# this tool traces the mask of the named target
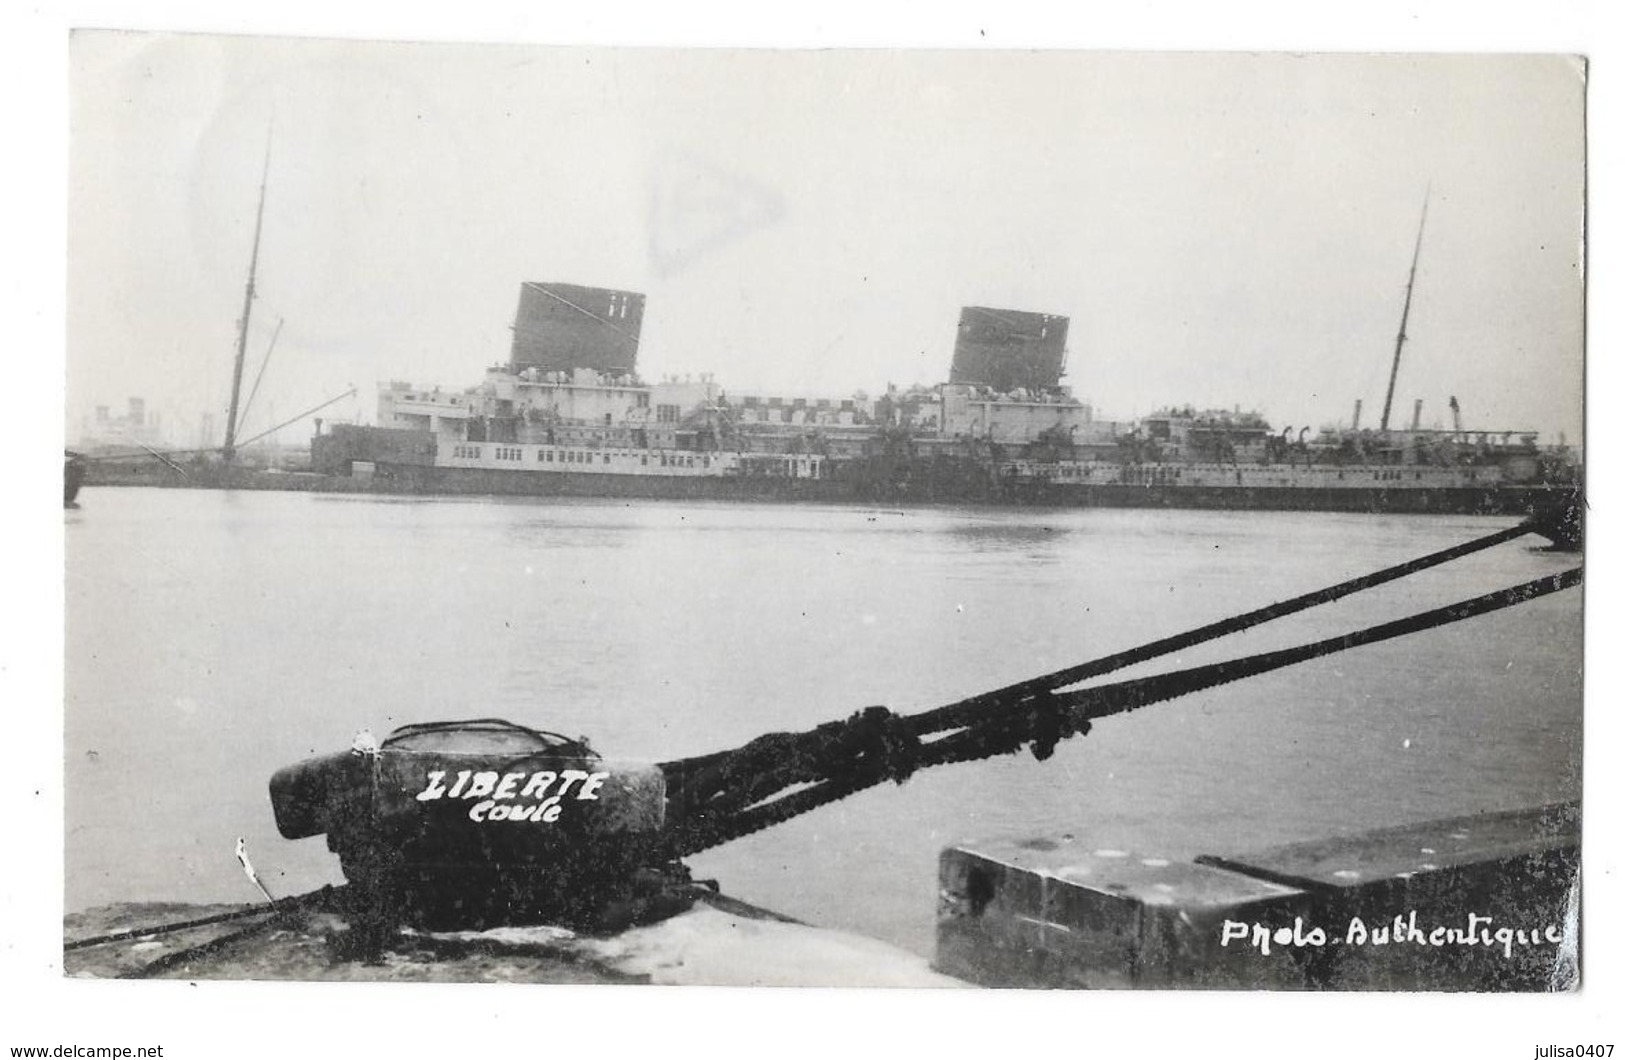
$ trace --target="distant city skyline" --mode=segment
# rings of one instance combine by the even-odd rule
[[[1394,407],[1398,427],[1422,398],[1424,425],[1448,425],[1454,396],[1467,428],[1533,430],[1579,443],[1583,419],[1583,65],[1565,56],[1194,54],[1052,52],[615,50],[168,36],[76,33],[72,61],[67,423],[138,394],[177,428],[208,413],[223,425],[267,132],[271,173],[245,380],[280,331],[245,436],[357,386],[328,416],[372,420],[376,384],[393,380],[463,389],[509,355],[521,283],[543,281],[612,287],[646,294],[640,375],[713,375],[727,392],[827,396],[946,381],[961,307],[983,305],[1069,317],[1066,384],[1104,419],[1128,420],[1167,406],[1257,409],[1279,427],[1349,423],[1357,399],[1370,426],[1380,413],[1424,193],[1429,211]]]

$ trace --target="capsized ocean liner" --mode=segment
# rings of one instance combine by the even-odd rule
[[[729,393],[710,375],[644,382],[636,372],[645,297],[634,292],[552,283],[523,284],[510,357],[469,389],[426,388],[395,381],[378,387],[377,427],[333,424],[313,438],[312,470],[384,491],[583,496],[759,499],[1512,514],[1573,502],[1578,495],[1578,460],[1566,446],[1542,447],[1536,431],[1466,429],[1452,397],[1453,427],[1423,429],[1419,401],[1407,429],[1361,428],[1359,402],[1350,428],[1274,428],[1256,412],[1169,408],[1131,423],[1101,419],[1064,384],[1067,317],[976,306],[962,309],[949,380],[933,387],[891,388],[879,396],[811,397]]]

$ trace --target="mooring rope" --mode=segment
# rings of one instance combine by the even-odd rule
[[[146,979],[177,966],[187,965],[207,958],[235,944],[262,933],[287,920],[288,910],[270,912],[262,921],[187,948],[162,955],[147,963],[127,970],[119,974],[119,979]]]
[[[1332,654],[1402,636],[1415,634],[1499,610],[1579,585],[1583,579],[1583,567],[1576,568],[1449,605],[1316,642],[1166,674],[1058,694],[1055,698],[1065,704],[1085,707],[1090,718],[1103,717],[1250,677]]]
[[[844,770],[782,796],[740,808],[740,801],[763,792],[765,777],[745,786],[746,795],[725,789],[714,799],[699,799],[672,828],[666,852],[672,857],[686,857],[772,826],[891,779],[899,782],[918,769],[1014,753],[1029,745],[1037,757],[1048,758],[1058,740],[1087,733],[1093,720],[1126,712],[1343,651],[1481,616],[1578,585],[1583,581],[1583,566],[1567,571],[1396,620],[1303,645],[1179,671],[1066,692],[1055,692],[1053,675],[914,716],[889,716],[893,731],[914,739],[875,741]],[[777,774],[773,790],[782,790],[818,764],[819,748],[794,748],[795,736],[786,736],[787,761]],[[1185,642],[1192,634],[1182,635],[1057,673],[1094,675],[1095,667],[1164,644]],[[878,731],[880,708],[870,708],[849,723]],[[944,716],[961,717],[971,701],[990,713],[951,725]],[[920,742],[916,736],[952,728],[961,730],[929,742]],[[1505,531],[1488,537],[1507,540],[1519,534]],[[1490,547],[1481,540],[1457,548]],[[1200,634],[1225,622],[1193,631]]]
[[[1220,620],[1191,630],[972,697],[911,717],[910,727],[920,735],[972,723],[978,711],[1043,692],[1052,691],[1258,626],[1264,623],[1361,592],[1541,530],[1535,520],[1527,520],[1515,526],[1327,587]]]
[[[907,730],[917,737],[983,722],[985,712],[1176,652],[1364,591],[1542,530],[1540,522],[1530,519],[1508,528],[1395,565],[1123,651],[964,699],[926,712],[906,717]],[[673,787],[681,788],[695,775],[728,764],[741,750],[737,748],[659,764]]]
[[[63,948],[65,952],[117,942],[146,938],[269,914],[284,914],[325,903],[344,889],[329,885],[310,892],[281,899],[269,904],[256,904],[223,913],[155,926],[130,929],[65,942]]]

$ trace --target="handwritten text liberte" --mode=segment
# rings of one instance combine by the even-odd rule
[[[442,799],[474,802],[467,815],[474,822],[496,821],[552,823],[560,817],[563,803],[568,795],[577,801],[597,801],[600,787],[611,773],[567,769],[560,771],[511,772],[503,774],[495,771],[459,771],[449,788],[446,783],[447,771],[429,771],[426,787],[414,797],[421,803]]]

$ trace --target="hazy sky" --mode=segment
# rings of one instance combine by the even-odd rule
[[[550,280],[626,288],[648,294],[640,374],[713,373],[725,388],[831,396],[946,378],[960,306],[980,303],[1070,316],[1068,383],[1104,417],[1127,418],[1170,403],[1258,408],[1278,426],[1347,421],[1359,397],[1369,425],[1379,416],[1424,192],[1431,198],[1394,418],[1407,424],[1415,398],[1425,399],[1424,423],[1446,422],[1454,394],[1469,428],[1533,428],[1579,440],[1582,418],[1584,73],[1562,57],[889,51],[676,51],[393,44],[82,33],[72,43],[67,417],[70,436],[92,406],[144,396],[181,444],[193,442],[201,411],[223,422],[268,126],[271,170],[247,374],[251,381],[279,319],[284,325],[245,434],[358,385],[362,395],[327,414],[372,420],[378,381],[470,386],[506,354],[521,281]]]

